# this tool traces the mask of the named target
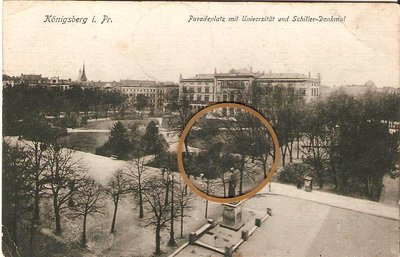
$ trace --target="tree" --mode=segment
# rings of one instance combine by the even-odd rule
[[[322,120],[323,124],[326,124],[327,134],[329,142],[329,146],[328,150],[329,154],[329,167],[333,174],[334,180],[337,186],[337,190],[343,193],[349,193],[351,189],[349,182],[353,171],[352,167],[354,162],[353,154],[359,150],[354,148],[351,143],[353,135],[352,133],[357,130],[357,126],[362,123],[362,110],[359,102],[353,97],[343,94],[337,94],[327,98],[323,105],[319,107],[320,117]]]
[[[179,212],[180,224],[180,237],[183,238],[183,227],[184,217],[187,217],[186,212],[191,210],[192,208],[192,204],[193,194],[190,190],[188,193],[186,189],[185,191],[185,184],[181,180],[181,175],[180,178],[180,182],[176,187],[178,203],[177,207],[178,207],[177,211]]]
[[[111,233],[115,233],[115,228],[117,212],[118,207],[119,203],[123,198],[126,194],[130,192],[130,190],[128,182],[124,177],[122,170],[118,170],[109,180],[105,189],[106,193],[111,197],[114,204],[114,210],[112,223],[111,228]]]
[[[152,177],[146,182],[146,190],[144,190],[143,197],[146,204],[146,208],[149,212],[149,216],[144,219],[144,226],[150,226],[154,227],[155,231],[155,240],[156,244],[155,251],[155,255],[161,255],[161,232],[164,227],[170,222],[171,218],[171,208],[170,203],[166,204],[165,197],[165,185],[164,181],[159,179],[160,178]]]
[[[139,208],[139,218],[144,218],[144,212],[143,195],[144,187],[148,178],[149,178],[150,174],[146,173],[147,169],[145,165],[146,162],[144,157],[139,154],[130,161],[129,160],[129,165],[124,172],[124,176],[128,178],[130,184],[130,188],[138,202]]]
[[[87,219],[89,216],[93,216],[106,214],[106,207],[104,203],[105,194],[104,190],[101,185],[97,183],[94,179],[89,177],[86,177],[80,180],[80,185],[77,189],[73,197],[74,201],[73,205],[71,208],[72,213],[72,217],[82,217],[83,221],[82,234],[81,243],[82,247],[86,247],[86,229]]]
[[[115,155],[120,159],[125,159],[127,158],[132,146],[129,137],[128,131],[123,124],[119,121],[115,123],[110,133],[110,136],[108,141],[101,147],[96,149],[96,154],[104,155],[106,156]]]
[[[301,133],[301,123],[303,120],[304,113],[303,108],[305,106],[304,99],[292,86],[277,85],[273,87],[269,86],[263,89],[256,87],[258,92],[263,92],[261,99],[257,98],[258,108],[261,113],[264,113],[271,123],[278,137],[281,149],[282,161],[282,165],[285,165],[286,161],[286,154],[289,153],[290,162],[293,162],[293,144],[296,139],[299,144]]]
[[[177,101],[172,104],[174,110],[177,110],[179,114],[179,122],[180,120],[178,127],[179,131],[182,133],[187,123],[190,119],[193,114],[193,112],[190,105],[189,96],[185,88],[181,93]],[[184,141],[185,147],[185,153],[189,153],[188,146],[189,141],[189,137],[187,136],[186,136]]]
[[[135,106],[137,110],[141,111],[149,107],[149,97],[144,95],[145,94],[138,94],[136,97]]]
[[[261,139],[261,135],[268,135],[264,126],[259,120],[248,113],[243,112],[239,112],[234,115],[233,119],[223,120],[223,124],[228,133],[228,137],[224,139],[225,141],[231,148],[232,153],[240,155],[240,159],[234,164],[238,165],[236,167],[239,171],[239,194],[242,195],[243,193],[243,183],[246,176],[250,178],[252,176],[251,172],[251,168],[247,168],[247,156],[251,156],[252,162],[254,162],[255,157],[258,155],[262,148],[259,144],[265,141],[258,141]],[[264,146],[267,147],[265,150],[267,152],[269,148],[269,143]]]
[[[193,155],[185,164],[187,168],[187,175],[190,176],[200,177],[203,183],[197,188],[208,195],[211,195],[214,191],[217,182],[216,180],[219,175],[218,173],[219,169],[214,169],[215,165],[216,165],[212,159],[213,155],[211,151],[203,151]],[[205,214],[206,219],[208,215],[208,200],[206,200]]]
[[[61,218],[62,211],[68,208],[68,204],[72,199],[73,195],[79,184],[79,177],[83,174],[82,166],[79,161],[73,160],[73,151],[69,149],[63,149],[57,144],[53,144],[48,147],[47,152],[48,166],[45,175],[44,174],[46,183],[45,188],[49,190],[49,195],[53,201],[53,208],[55,217],[56,233],[61,234],[62,233]]]
[[[268,167],[269,169],[268,162],[269,157],[270,155],[273,159],[274,157],[273,150],[274,152],[274,144],[268,131],[266,128],[255,128],[253,134],[254,132],[254,137],[255,143],[253,147],[252,146],[253,152],[253,154],[259,158],[262,164],[263,173],[264,179],[266,179],[268,175]]]
[[[33,188],[32,193],[34,204],[33,203],[30,230],[30,252],[32,256],[34,256],[35,246],[35,237],[40,224],[40,202],[44,192],[44,188],[46,181],[45,173],[48,165],[48,162],[45,155],[49,143],[54,142],[58,136],[57,131],[52,128],[42,116],[35,116],[30,119],[24,121],[24,135],[32,142],[26,144],[30,151],[29,156],[31,164],[31,171],[33,182]]]
[[[32,177],[30,173],[31,166],[29,153],[25,148],[18,144],[12,146],[9,142],[3,141],[3,164],[2,183],[3,187],[2,191],[3,207],[2,215],[4,229],[3,230],[4,235],[3,239],[10,249],[12,255],[19,255],[18,250],[20,246],[18,239],[21,233],[20,229],[29,221],[29,215],[32,210],[33,205],[32,198],[29,192],[33,191]],[[25,233],[21,236],[25,238]],[[7,232],[8,236],[4,236]]]
[[[174,233],[174,221],[177,213],[175,203],[174,194],[175,196],[176,187],[175,183],[174,172],[170,172],[170,177],[167,182],[169,186],[170,188],[171,186],[171,199],[170,203],[171,207],[170,212],[170,237],[168,242],[168,246],[174,247],[177,245],[175,240]],[[168,198],[168,194],[166,194],[166,198]]]
[[[397,159],[396,155],[397,151],[395,135],[389,134],[385,125],[379,122],[362,122],[357,128],[350,132],[349,136],[345,138],[350,141],[348,151],[350,150],[352,154],[352,165],[348,171],[350,175],[350,181],[351,185],[372,200],[378,201],[382,186],[382,179],[385,174],[390,173],[394,170]]]
[[[317,106],[307,115],[308,119],[308,122],[305,128],[304,139],[304,144],[302,149],[303,157],[303,163],[309,164],[317,178],[318,182],[319,188],[323,188],[324,182],[326,178],[326,172],[328,168],[329,158],[329,146],[330,148],[329,134],[323,119],[318,110],[321,109]]]
[[[146,131],[142,138],[142,140],[144,148],[144,153],[150,155],[158,155],[162,153],[165,149],[167,146],[164,138],[159,133],[158,127],[157,127],[155,122],[154,121],[150,121],[146,127]]]
[[[365,196],[372,200],[378,200],[381,189],[383,175],[390,173],[395,169],[394,163],[398,160],[396,143],[398,140],[396,134],[390,134],[383,114],[379,95],[367,95],[361,98],[357,98],[342,94],[337,94],[329,97],[325,102],[318,106],[318,123],[308,125],[305,133],[313,142],[306,142],[310,148],[304,150],[311,153],[306,160],[313,167],[314,171],[320,167],[324,167],[325,160],[328,160],[326,167],[332,175],[337,190],[343,193]],[[325,175],[320,178],[325,179]]]

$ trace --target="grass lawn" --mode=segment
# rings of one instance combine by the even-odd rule
[[[72,132],[67,135],[64,139],[66,146],[67,147],[72,149],[91,153],[95,153],[96,148],[102,146],[108,139],[111,133],[103,132],[87,132],[83,133],[79,132]],[[100,120],[90,122],[84,127],[79,129],[86,129],[107,130],[111,130],[114,125],[119,120]],[[132,124],[136,124],[146,126],[151,120],[158,121],[155,119],[146,119],[144,120],[120,120],[125,126]]]
[[[87,133],[70,133],[64,138],[65,142],[67,148],[71,148],[72,149],[86,152],[95,153],[96,148],[101,146],[102,145],[108,140],[110,133],[98,132],[89,132]]]

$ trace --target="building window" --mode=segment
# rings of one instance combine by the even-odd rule
[[[302,89],[304,88],[300,89],[300,94],[301,96],[305,96],[306,94],[306,89]]]
[[[205,88],[205,93],[209,93],[209,87],[207,85]]]
[[[198,87],[197,90],[198,93],[201,93],[201,87]]]
[[[210,98],[209,95],[205,95],[204,99],[205,103],[209,103]]]

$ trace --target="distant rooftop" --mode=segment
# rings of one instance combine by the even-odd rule
[[[302,79],[309,78],[303,74],[297,73],[264,73],[266,74],[262,74],[259,78],[272,79],[288,79],[286,78],[295,79]]]
[[[120,82],[122,85],[123,86],[134,86],[132,87],[139,86],[156,86],[157,84],[157,82],[153,80],[120,80]]]
[[[276,73],[268,72],[270,73],[260,72],[253,72],[251,68],[246,70],[246,68],[244,69],[232,69],[228,71],[230,72],[220,72],[218,73],[216,72],[212,74],[197,74],[193,77],[185,78],[181,78],[181,80],[212,80],[216,77],[233,77],[242,76],[249,77],[247,76],[254,77],[260,79],[315,79],[300,73]]]

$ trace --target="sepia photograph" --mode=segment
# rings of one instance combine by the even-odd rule
[[[8,257],[265,257],[395,257],[400,255],[400,75],[399,4],[393,3],[158,2],[55,1],[5,1],[3,5],[2,86],[2,255]]]

